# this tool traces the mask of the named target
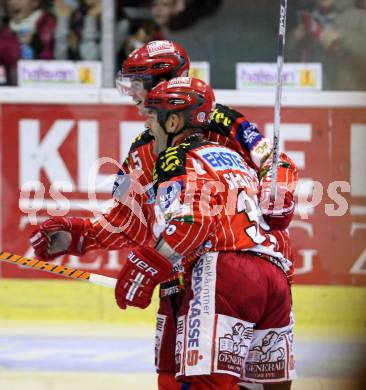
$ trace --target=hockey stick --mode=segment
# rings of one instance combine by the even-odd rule
[[[282,73],[284,58],[285,35],[286,27],[287,4],[287,0],[280,0],[280,10],[279,33],[278,37],[277,58],[277,75],[276,96],[274,112],[274,124],[273,145],[272,168],[271,196],[270,194],[271,201],[275,201],[276,194],[277,178],[277,171],[279,156],[279,136],[281,116],[281,107],[282,85]]]
[[[113,278],[98,274],[92,273],[74,268],[66,267],[59,265],[52,264],[41,260],[27,258],[10,253],[0,251],[0,260],[19,265],[31,268],[35,270],[43,271],[78,280],[88,281],[94,284],[113,288],[115,287],[117,280]]]

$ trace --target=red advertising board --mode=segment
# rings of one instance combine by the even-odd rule
[[[76,216],[92,216],[88,199],[89,169],[95,159],[105,156],[118,161],[122,161],[135,134],[143,130],[143,124],[132,105],[84,105],[2,104],[1,112],[1,250],[32,257],[28,238],[36,222],[46,218],[49,210]],[[297,213],[290,227],[297,274],[294,282],[308,284],[331,284],[364,285],[366,281],[366,194],[364,152],[366,145],[366,110],[362,108],[295,108],[289,107],[282,110],[281,147],[294,158],[300,168],[300,177]],[[65,256],[57,261],[65,265],[115,277],[121,264],[122,255],[115,252],[93,252],[80,259],[72,256]],[[235,107],[266,132],[272,131],[273,109],[264,107],[249,108]],[[110,178],[118,170],[114,163],[105,163],[98,173],[97,182],[104,185],[96,192],[99,201],[110,199]],[[1,277],[50,277],[49,274],[27,270],[11,264],[0,263],[0,273]]]

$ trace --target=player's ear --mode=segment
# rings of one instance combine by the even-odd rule
[[[181,128],[182,124],[181,115],[178,114],[180,113],[171,113],[168,118],[166,124],[166,129],[168,133],[175,133]]]

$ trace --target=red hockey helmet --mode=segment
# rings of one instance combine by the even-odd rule
[[[145,108],[153,109],[157,111],[159,124],[163,127],[170,113],[183,112],[185,116],[185,124],[184,128],[202,127],[206,125],[210,122],[215,103],[215,97],[212,88],[203,81],[196,78],[186,77],[177,77],[169,81],[165,81],[159,84],[150,91],[145,98],[144,102]]]
[[[131,91],[134,87],[133,82],[137,80],[142,82],[143,88],[147,91],[149,91],[162,80],[169,80],[175,77],[184,76],[188,75],[190,63],[189,57],[183,47],[173,41],[161,40],[150,42],[141,48],[137,49],[131,53],[127,59],[123,62],[121,71],[117,74],[116,85],[119,91],[124,94],[132,95]]]

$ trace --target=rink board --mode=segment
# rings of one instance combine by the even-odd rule
[[[6,88],[0,90],[0,151],[1,157],[0,196],[3,207],[0,211],[0,245],[2,250],[28,257],[33,255],[28,239],[36,222],[42,221],[52,213],[89,217],[102,207],[102,201],[110,198],[114,174],[118,171],[118,164],[124,160],[134,137],[144,129],[144,123],[134,107],[111,90],[74,91],[70,93],[56,90],[22,90]],[[297,283],[364,286],[366,282],[366,173],[364,161],[366,146],[366,93],[320,93],[284,94],[281,121],[280,148],[294,159],[299,169],[300,178],[295,215],[290,227],[297,275]],[[234,91],[217,91],[217,102],[232,105],[258,126],[261,131],[270,137],[273,129],[273,93],[250,93]],[[124,252],[90,252],[80,259],[73,256],[65,256],[59,259],[62,265],[116,277],[124,260]],[[106,156],[115,162],[103,164],[94,180],[96,184],[105,183],[96,193],[97,203],[89,203],[88,184],[89,170],[95,159]],[[49,278],[49,274],[22,269],[9,264],[0,264],[0,278]],[[36,199],[26,190],[31,183],[44,189],[44,194],[38,193]],[[215,117],[218,122],[226,118]]]
[[[120,311],[115,303],[113,289],[93,285],[86,283],[67,280],[27,280],[1,279],[0,284],[0,321],[47,321],[68,322],[113,323],[129,326],[139,324],[153,327],[158,304],[156,294],[151,305],[145,310],[130,308],[125,311]],[[293,296],[296,324],[299,329],[308,329],[313,330],[320,329],[361,333],[366,322],[366,289],[359,287],[331,286],[311,286],[293,285]]]

